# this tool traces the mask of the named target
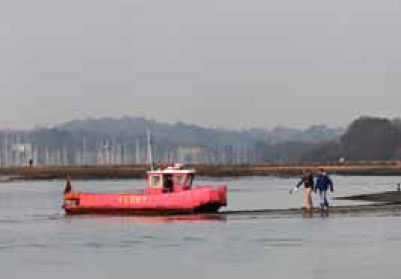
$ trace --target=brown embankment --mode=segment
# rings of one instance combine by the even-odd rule
[[[235,176],[284,176],[289,177],[294,176],[298,176],[303,169],[311,169],[315,170],[321,167],[325,168],[330,174],[351,175],[401,175],[401,162],[395,161],[390,162],[357,162],[342,164],[269,164],[247,165],[194,165],[189,167],[196,169],[198,174],[204,176],[220,177]],[[109,166],[68,166],[24,167],[0,168],[0,176],[1,180],[14,179],[54,179],[65,178],[68,173],[75,179],[121,179],[144,178],[149,166],[141,165],[111,165]]]
[[[145,177],[146,167],[142,165],[131,165],[129,166],[57,166],[35,167],[22,167],[0,168],[0,175],[5,180],[25,179],[30,180],[53,179],[62,179],[69,175],[70,175],[75,179],[124,179],[141,178]]]
[[[275,164],[241,165],[221,165],[217,166],[197,165],[193,166],[199,174],[209,176],[289,176],[287,177],[295,176],[299,176],[302,171],[303,170],[307,169],[315,171],[322,167],[331,174],[348,175],[401,175],[401,162],[397,161],[375,162],[367,162],[357,162],[342,164]]]

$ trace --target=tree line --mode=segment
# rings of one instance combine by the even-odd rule
[[[303,154],[300,159],[307,162],[335,162],[341,159],[354,161],[359,160],[375,161],[394,160],[401,160],[401,119],[396,119],[392,120],[384,118],[370,117],[360,117],[351,124],[342,136],[335,140],[320,144]]]

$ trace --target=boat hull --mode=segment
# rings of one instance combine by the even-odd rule
[[[212,213],[216,212],[223,206],[227,206],[227,187],[223,186],[217,188],[207,187],[202,187],[176,193],[156,194],[99,194],[77,193],[72,192],[64,194],[64,201],[63,208],[68,215],[85,215],[89,214],[104,215],[168,215],[185,214]]]
[[[127,215],[150,216],[173,215],[199,214],[211,213],[215,213],[223,206],[219,204],[211,204],[205,207],[203,206],[192,210],[184,209],[180,210],[174,209],[140,209],[118,208],[65,208],[65,212],[69,215],[115,215],[122,216]]]

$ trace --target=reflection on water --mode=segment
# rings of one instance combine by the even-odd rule
[[[77,219],[81,218],[86,219],[92,219],[97,222],[108,223],[140,223],[157,224],[180,223],[203,222],[224,222],[228,219],[226,215],[214,214],[197,214],[193,215],[180,215],[158,216],[107,216],[85,215],[71,216],[65,215],[64,218]]]
[[[308,209],[307,210],[303,209],[305,210],[302,210],[302,217],[305,218],[312,218],[313,216],[313,211]]]
[[[391,213],[373,212],[369,215],[326,214],[325,212],[295,211],[291,214],[283,214],[280,208],[299,207],[302,203],[302,195],[288,195],[288,188],[295,183],[296,179],[257,178],[224,179],[236,190],[230,192],[228,210],[273,209],[270,214],[197,215],[150,217],[126,216],[122,217],[90,216],[67,217],[60,210],[63,181],[41,182],[19,182],[0,184],[0,264],[2,278],[106,278],[144,277],[149,278],[163,277],[192,278],[334,278],[399,278],[398,257],[401,246],[401,223],[399,209]],[[337,196],[387,190],[391,190],[400,179],[396,177],[334,177]],[[87,190],[125,192],[142,188],[144,181],[129,181],[103,181],[105,182],[81,181],[74,182],[77,188]],[[209,179],[207,184],[213,184],[213,180]]]

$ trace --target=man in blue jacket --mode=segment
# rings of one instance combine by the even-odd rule
[[[322,209],[330,207],[329,206],[329,205],[327,197],[327,191],[330,189],[331,192],[334,192],[333,183],[329,176],[325,173],[324,169],[320,169],[318,175],[315,185],[315,186],[314,190],[316,194],[318,190],[319,192],[320,205]]]

